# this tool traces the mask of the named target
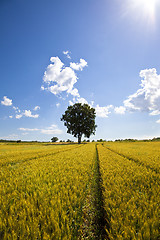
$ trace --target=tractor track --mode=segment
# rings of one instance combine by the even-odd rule
[[[136,163],[137,165],[142,166],[148,169],[149,170],[150,170],[156,173],[157,174],[159,174],[160,172],[160,170],[156,169],[157,168],[151,167],[151,166],[146,164],[142,162],[137,159],[135,159],[131,157],[129,157],[122,153],[117,152],[117,151],[110,148],[106,146],[105,146],[102,144],[103,147],[116,154],[122,157],[127,159],[128,160]]]

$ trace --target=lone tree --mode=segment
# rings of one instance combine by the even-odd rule
[[[84,134],[85,137],[89,138],[91,134],[95,134],[95,130],[97,126],[95,124],[95,118],[96,116],[95,109],[90,107],[88,104],[75,103],[73,106],[68,106],[67,110],[65,112],[62,116],[61,121],[64,121],[64,125],[68,128],[67,133],[69,133],[73,135],[74,137],[78,137],[78,142],[80,145],[82,135]]]
[[[56,137],[52,137],[51,140],[53,142],[57,142],[58,140],[58,138]]]

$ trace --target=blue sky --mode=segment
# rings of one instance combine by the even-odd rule
[[[0,139],[15,139],[49,141],[54,135],[63,140],[71,139],[76,140],[72,135],[66,133],[66,129],[60,119],[69,104],[77,102],[88,103],[96,109],[97,116],[96,120],[97,128],[96,135],[91,137],[90,140],[101,138],[111,140],[122,138],[136,138],[140,139],[160,136],[160,56],[159,52],[160,34],[160,3],[155,0],[126,0],[122,1],[116,0],[83,0],[79,1],[71,0],[31,0],[1,0],[0,5],[0,66],[1,76],[0,99]]]

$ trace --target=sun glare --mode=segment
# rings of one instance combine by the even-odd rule
[[[156,7],[158,0],[132,0],[132,8],[133,8],[140,13],[142,17],[146,19],[145,20],[147,19],[147,21],[153,23],[155,22],[156,8]]]

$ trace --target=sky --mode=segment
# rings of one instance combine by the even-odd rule
[[[83,0],[79,1],[71,0],[0,0],[0,80],[0,139],[5,139],[35,141],[50,141],[53,136],[57,136],[61,140],[77,140],[71,134],[67,134],[67,130],[60,118],[68,106],[78,102],[88,104],[96,109],[96,134],[91,136],[90,140],[104,139],[109,140],[132,138],[146,139],[160,136],[160,14],[160,0]]]

